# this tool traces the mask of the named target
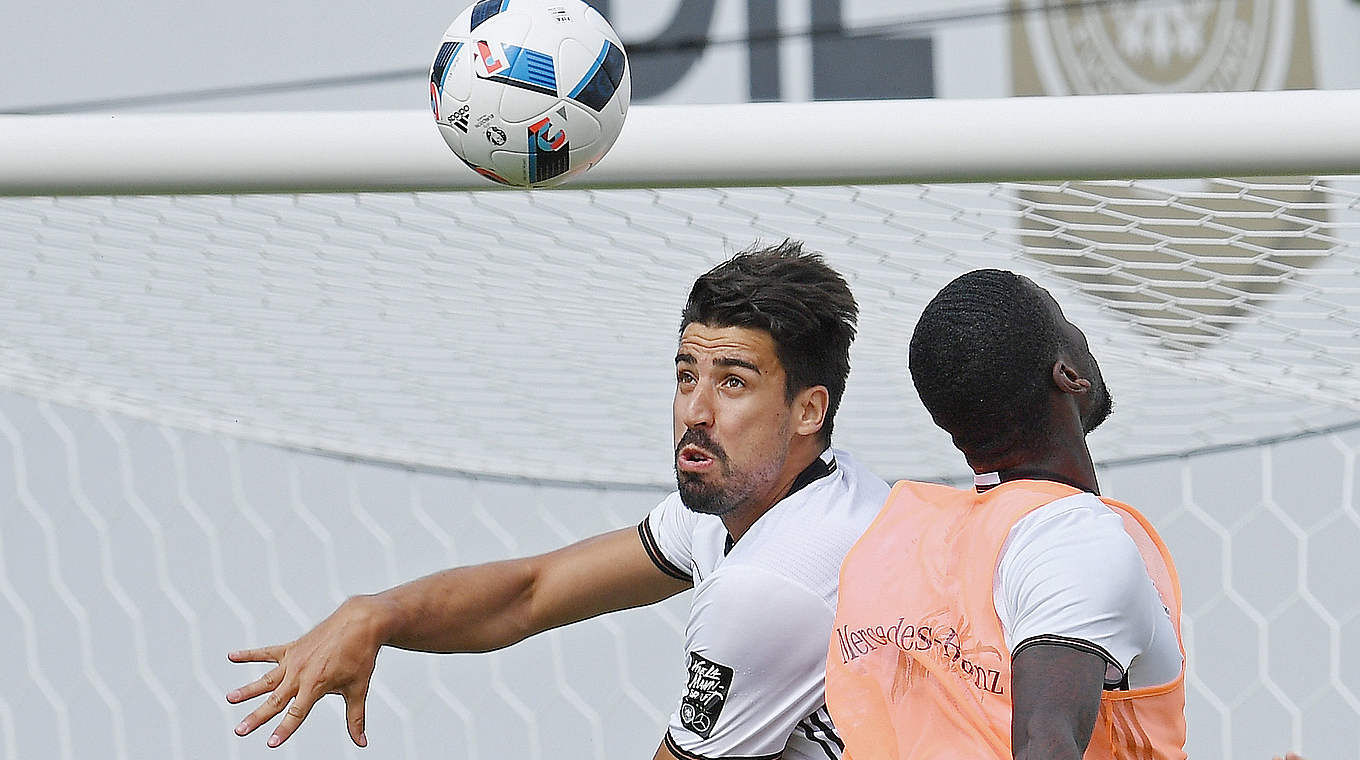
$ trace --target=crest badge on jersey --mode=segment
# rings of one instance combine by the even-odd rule
[[[684,727],[706,740],[712,733],[728,697],[734,672],[732,668],[710,660],[692,652],[689,655],[687,688],[680,705],[680,719]]]

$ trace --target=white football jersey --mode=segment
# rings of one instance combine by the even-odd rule
[[[690,512],[673,492],[638,527],[648,554],[664,573],[693,582],[694,594],[686,631],[686,688],[670,720],[664,743],[678,758],[783,758],[789,760],[840,759],[843,747],[825,707],[825,658],[835,613],[840,565],[845,555],[880,510],[888,495],[889,486],[843,451],[830,448],[798,477],[790,494],[773,506],[734,545],[719,518]]]
[[[1056,500],[1024,516],[1012,527],[1001,553],[993,581],[993,600],[1011,655],[1032,644],[1083,642],[1107,663],[1106,688],[1139,689],[1171,682],[1180,672],[1183,657],[1173,623],[1121,518],[1092,493],[1082,493]]]

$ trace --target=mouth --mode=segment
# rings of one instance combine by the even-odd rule
[[[676,457],[676,465],[679,470],[687,472],[698,473],[706,471],[715,465],[716,459],[709,453],[697,446],[690,444],[681,448]]]

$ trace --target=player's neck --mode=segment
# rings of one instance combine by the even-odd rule
[[[800,475],[819,458],[826,446],[813,436],[808,439],[800,439],[794,442],[776,480],[762,496],[747,503],[721,517],[728,534],[735,543],[771,508],[789,495]]]
[[[1016,452],[985,460],[968,460],[975,474],[979,476],[995,473],[997,482],[1025,479],[1050,480],[1063,483],[1098,495],[1100,491],[1094,465],[1083,437],[1076,440],[1059,441],[1043,446],[1038,453]]]

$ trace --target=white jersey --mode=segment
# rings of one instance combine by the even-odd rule
[[[734,545],[719,518],[688,511],[675,492],[658,505],[638,527],[645,547],[662,572],[694,583],[694,594],[686,631],[686,689],[670,720],[664,744],[678,758],[783,758],[787,760],[840,759],[843,747],[825,707],[825,662],[835,614],[840,565],[845,555],[880,510],[889,492],[888,485],[841,450],[829,449],[797,478],[790,494],[773,506]]]
[[[1171,682],[1180,672],[1182,656],[1174,627],[1133,541],[1123,529],[1122,519],[1091,493],[1080,493],[1048,504],[1024,516],[1012,528],[1002,550],[994,577],[993,600],[1011,655],[1032,644],[1059,644],[1090,650],[1107,661],[1106,688],[1143,688]]]

